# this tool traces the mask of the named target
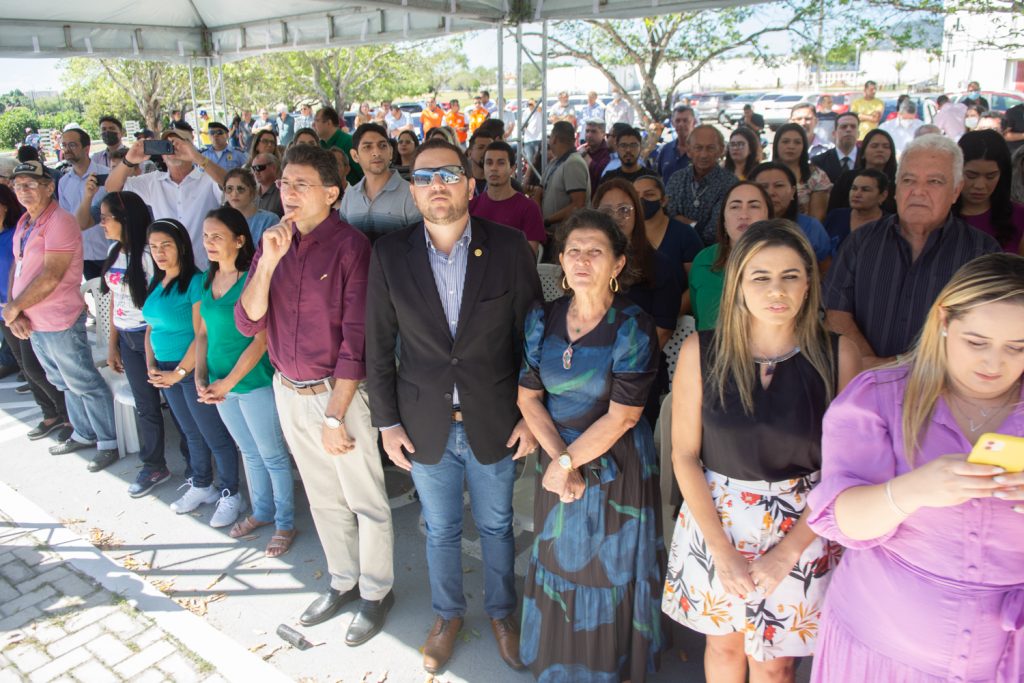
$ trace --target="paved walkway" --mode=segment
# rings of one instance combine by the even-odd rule
[[[152,619],[130,606],[124,598],[107,590],[69,566],[39,536],[4,521],[0,526],[0,598],[3,602],[0,638],[4,648],[0,658],[0,681],[28,680],[40,683],[53,680],[102,681],[225,681],[210,664],[158,626]]]

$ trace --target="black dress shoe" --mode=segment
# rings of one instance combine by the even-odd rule
[[[94,458],[90,462],[87,468],[89,472],[99,472],[115,462],[119,459],[119,452],[115,449],[100,450]]]
[[[359,611],[353,620],[346,634],[345,641],[348,646],[358,646],[368,641],[382,629],[388,612],[393,607],[395,600],[393,592],[389,592],[382,600],[374,601],[362,599]]]
[[[343,593],[333,588],[320,596],[311,603],[299,618],[299,622],[304,626],[312,626],[323,622],[333,617],[341,607],[359,597],[359,588],[356,586]]]
[[[38,440],[56,431],[61,430],[65,425],[59,418],[54,420],[54,422],[47,424],[45,420],[40,422],[37,426],[30,431],[26,435],[29,440]],[[66,437],[70,439],[70,434]]]

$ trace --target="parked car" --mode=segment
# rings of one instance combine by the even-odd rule
[[[766,103],[762,112],[765,120],[765,125],[773,130],[790,120],[792,108],[798,104],[808,103],[813,105],[817,105],[818,95],[785,94],[781,94]]]
[[[724,109],[719,117],[719,122],[725,125],[732,125],[742,119],[744,106],[748,104],[752,105],[765,93],[743,93],[735,96],[728,101]]]
[[[727,105],[735,96],[734,94],[722,92],[711,92],[697,95],[697,103],[695,109],[699,118],[705,121],[719,121]]]
[[[822,93],[819,97],[819,102],[821,97],[827,95],[832,98],[832,112],[838,115],[848,112],[850,105],[854,99],[856,99],[862,95],[862,93],[856,92],[842,92],[838,93]]]
[[[929,98],[915,95],[909,98],[913,101],[917,108],[917,118],[927,124],[933,122],[937,107],[934,100]],[[885,108],[881,120],[883,122],[896,118],[898,98],[884,98]]]
[[[1024,104],[1024,93],[1018,92],[992,91],[981,91],[981,96],[987,100],[992,111],[1000,113],[1003,113],[1010,108],[1019,104]],[[959,92],[957,93],[947,93],[951,100],[959,102],[965,98],[967,94],[966,92]]]
[[[765,108],[776,99],[781,96],[781,93],[765,93],[756,99],[752,104],[755,113],[761,114],[763,116],[765,112]]]

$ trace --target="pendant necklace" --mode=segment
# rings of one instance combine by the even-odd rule
[[[798,345],[788,352],[779,356],[771,358],[761,358],[755,356],[754,361],[757,365],[762,365],[766,366],[765,374],[769,377],[773,375],[778,363],[783,362],[797,355],[801,350]]]
[[[704,193],[708,190],[707,184],[703,189],[698,192],[699,183],[695,180],[692,186],[692,190],[695,196],[692,203],[694,207],[700,207],[700,199]]]
[[[993,417],[1003,411],[1010,402],[1011,399],[1019,393],[1019,388],[1015,389],[1011,389],[1003,403],[997,408],[985,410],[973,403],[965,401],[950,391],[950,395],[955,398],[961,415],[967,419],[970,432],[973,434],[978,432],[990,422]],[[963,408],[963,404],[969,405],[979,412],[983,419],[977,426],[971,417]]]
[[[562,354],[562,365],[564,370],[571,370],[573,352],[573,342],[571,340]],[[572,328],[577,336],[580,333],[582,328],[578,326]],[[567,330],[569,326],[568,318],[571,311],[571,307],[567,314],[566,318]]]

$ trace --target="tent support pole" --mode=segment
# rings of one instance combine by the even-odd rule
[[[224,116],[223,122],[227,125],[231,125],[228,119],[230,118],[228,111],[226,96],[226,89],[223,64],[223,57],[219,55],[219,74],[220,80],[221,100],[223,108]]]
[[[516,166],[516,176],[519,181],[523,181],[524,173],[523,159],[530,163],[525,150],[523,130],[523,85],[522,80],[523,76],[522,55],[523,46],[522,41],[522,24],[517,22],[516,29],[516,109],[515,113],[516,119],[516,138],[519,161]]]
[[[504,62],[503,58],[504,54],[503,44],[504,32],[504,19],[499,19],[497,30],[497,43],[498,47],[497,64],[497,102],[499,117],[504,118],[505,107],[504,92]]]
[[[196,101],[196,94],[193,71],[193,57],[190,55],[188,67],[192,112],[193,118],[196,123],[196,129],[193,133],[193,142],[198,143],[197,133],[198,131],[198,111]]]
[[[541,72],[542,78],[540,110],[541,116],[543,134],[541,140],[541,169],[546,169],[548,165],[548,146],[547,125],[548,117],[547,106],[548,92],[547,85],[548,63],[548,20],[542,21],[542,57]]]
[[[216,98],[212,75],[212,57],[206,57],[206,73],[208,84],[210,103],[210,107],[213,111],[212,117],[214,120],[218,120],[216,113]]]

